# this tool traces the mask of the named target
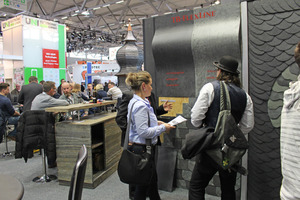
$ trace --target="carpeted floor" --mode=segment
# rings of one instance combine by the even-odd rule
[[[46,183],[36,183],[31,180],[37,176],[43,175],[42,157],[39,153],[35,153],[33,158],[29,159],[27,163],[22,159],[16,159],[12,156],[3,157],[2,154],[6,152],[5,143],[1,143],[0,146],[0,174],[8,174],[13,176],[18,179],[23,183],[24,187],[24,193],[23,200],[62,200],[68,198],[69,187],[65,186],[59,185],[58,181],[53,181]],[[89,199],[94,200],[128,200],[128,185],[121,183],[116,172],[115,173],[94,189],[83,189],[82,199],[85,200]],[[172,192],[159,191],[161,196],[162,200],[188,200],[188,190],[177,188]],[[8,145],[10,151],[14,151],[15,142],[9,140]],[[57,168],[52,169],[48,169],[48,175],[57,175]],[[211,196],[207,196],[206,200],[215,200],[220,198]],[[0,198],[1,200],[1,193]]]

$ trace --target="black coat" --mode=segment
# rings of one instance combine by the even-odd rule
[[[24,158],[25,162],[27,162],[27,159],[33,157],[33,149],[44,148],[49,161],[50,160],[56,160],[56,148],[54,128],[54,124],[55,120],[51,113],[47,113],[41,110],[31,110],[29,111],[25,111],[21,116],[19,120],[17,131],[16,144],[15,158]]]
[[[116,122],[122,131],[121,142],[121,146],[123,146],[124,140],[126,133],[127,123],[128,105],[133,96],[133,93],[131,92],[124,92],[122,98],[121,102],[119,105],[118,112],[116,118],[115,117]],[[164,110],[163,105],[157,106],[156,99],[154,93],[151,93],[151,96],[148,98],[150,103],[153,108],[154,112],[156,115],[157,116],[167,113],[168,112]]]

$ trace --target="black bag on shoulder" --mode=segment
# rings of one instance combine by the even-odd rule
[[[231,167],[239,161],[243,156],[248,148],[248,142],[245,136],[237,125],[234,118],[231,113],[231,103],[229,93],[226,84],[222,81],[220,81],[220,111],[214,133],[214,138],[212,142],[211,146],[206,152],[217,164],[225,170],[229,169]]]
[[[152,147],[151,146],[151,139],[146,139],[146,152],[142,154],[136,154],[128,150],[129,134],[130,125],[131,119],[132,109],[135,103],[133,103],[133,104],[130,111],[128,123],[126,131],[125,142],[124,140],[123,151],[120,160],[118,164],[118,174],[121,181],[121,182],[129,184],[138,185],[149,185],[151,179],[154,174],[155,170],[155,164],[153,156],[151,154]]]

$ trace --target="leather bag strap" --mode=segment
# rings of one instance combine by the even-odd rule
[[[224,81],[220,81],[220,111],[225,110],[231,110],[231,104],[229,92],[226,84]]]

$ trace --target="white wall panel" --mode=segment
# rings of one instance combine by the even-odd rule
[[[42,36],[42,48],[47,49],[53,49],[58,50],[58,32],[57,30],[47,29],[43,29],[41,30]]]
[[[4,37],[3,44],[3,54],[6,55],[12,55],[13,51],[13,42],[12,33],[12,29],[4,31],[3,32],[3,39]]]
[[[42,45],[41,34],[41,30],[39,27],[25,26],[24,24],[23,29],[23,54],[24,66],[27,67],[37,67],[42,68]]]
[[[19,26],[12,29],[13,45],[12,43],[13,47],[12,52],[13,54],[11,55],[19,56],[23,56],[23,47],[22,30],[23,26]]]

